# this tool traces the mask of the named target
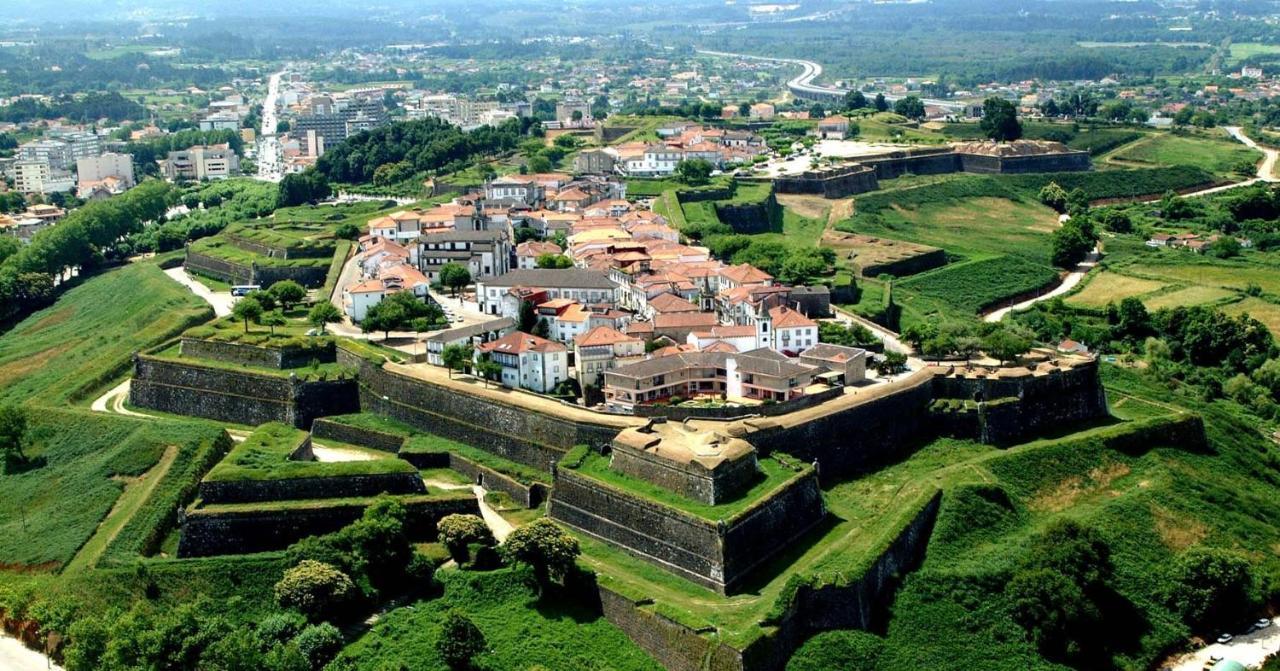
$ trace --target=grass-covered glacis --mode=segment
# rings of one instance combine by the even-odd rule
[[[291,458],[310,440],[307,432],[277,423],[268,423],[257,428],[247,439],[235,446],[221,462],[210,471],[205,480],[209,482],[281,480],[289,479],[401,473],[413,473],[415,469],[408,462],[390,457],[364,460],[333,462],[303,461]]]

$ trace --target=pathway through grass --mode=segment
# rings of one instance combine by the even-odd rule
[[[170,445],[166,447],[158,462],[143,475],[133,478],[119,478],[125,482],[125,489],[95,532],[65,568],[68,573],[94,567],[105,550],[120,531],[149,498],[158,484],[165,477],[179,452],[175,446]]]

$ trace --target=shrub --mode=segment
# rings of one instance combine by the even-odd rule
[[[464,514],[451,514],[441,519],[437,526],[440,541],[449,551],[451,557],[460,564],[465,563],[469,557],[468,546],[473,543],[491,546],[497,543],[491,531],[479,516]]]
[[[279,644],[284,644],[296,637],[307,625],[306,619],[297,613],[287,611],[269,615],[260,622],[257,628],[256,634],[260,646],[263,650],[267,650]]]
[[[440,637],[436,644],[436,649],[442,659],[450,669],[464,669],[469,668],[474,657],[485,650],[487,643],[483,634],[469,618],[455,610],[451,610],[445,616]]]
[[[337,654],[343,646],[344,640],[338,629],[329,623],[323,623],[316,625],[308,626],[295,638],[294,643],[302,654],[309,661],[311,668],[316,669],[320,668]]]
[[[539,587],[543,587],[551,579],[561,579],[573,568],[576,557],[581,553],[577,539],[570,536],[548,519],[543,518],[513,531],[502,546],[503,552],[509,561],[524,562],[533,568]]]
[[[1172,570],[1170,587],[1168,593],[1168,603],[1190,626],[1199,628],[1232,621],[1250,608],[1253,579],[1250,565],[1244,557],[1228,551],[1216,549],[1194,549],[1180,557]]]
[[[351,603],[355,596],[355,586],[347,575],[330,565],[310,560],[305,560],[285,572],[283,578],[274,587],[275,598],[280,606],[297,610],[313,621],[331,617]]]
[[[826,671],[832,669],[840,669],[844,671],[875,671],[884,646],[882,639],[868,632],[853,630],[847,631],[833,631],[821,633],[806,641],[796,652],[786,666],[786,671]]]

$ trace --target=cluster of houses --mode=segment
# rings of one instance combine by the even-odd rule
[[[632,142],[604,148],[582,151],[576,159],[575,168],[578,172],[598,174],[614,172],[633,177],[665,177],[674,174],[678,164],[685,160],[702,159],[718,169],[726,165],[751,163],[754,158],[769,151],[764,138],[749,131],[706,127],[689,122],[656,129],[661,142]]]
[[[1155,248],[1164,247],[1190,250],[1196,253],[1203,253],[1224,236],[1215,233],[1205,236],[1195,233],[1188,232],[1175,234],[1163,233],[1156,233],[1146,241],[1146,246]],[[1242,248],[1251,248],[1253,243],[1250,239],[1237,237],[1236,240]]]
[[[820,343],[817,318],[829,314],[830,296],[826,287],[790,287],[750,264],[729,265],[712,257],[708,248],[686,244],[662,216],[626,201],[624,184],[601,176],[575,179],[558,173],[496,177],[479,190],[431,208],[404,210],[370,221],[368,234],[360,239],[360,280],[343,291],[347,313],[356,322],[383,297],[399,291],[425,293],[446,262],[466,266],[475,279],[475,303],[490,321],[435,333],[427,338],[427,362],[443,366],[445,347],[465,344],[500,367],[502,385],[550,394],[569,379],[614,411],[631,412],[637,405],[696,398],[745,403],[783,402],[840,384],[856,384],[865,377],[866,351]]]

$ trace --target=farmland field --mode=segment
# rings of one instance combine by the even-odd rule
[[[1219,175],[1229,175],[1241,163],[1258,161],[1262,155],[1258,152],[1232,140],[1189,137],[1161,134],[1131,145],[1111,156],[1118,161],[1153,165],[1183,165],[1194,166]]]
[[[56,406],[83,401],[127,370],[132,352],[159,344],[194,325],[213,318],[212,309],[186,289],[165,276],[155,264],[141,263],[107,271],[87,280],[63,294],[54,305],[30,316],[0,337],[0,401],[24,401]]]
[[[1117,303],[1125,298],[1147,294],[1167,286],[1160,282],[1127,276],[1112,272],[1103,272],[1093,277],[1081,291],[1069,297],[1064,301],[1069,305],[1088,308],[1101,308],[1112,302]]]
[[[1237,290],[1244,290],[1251,284],[1257,285],[1265,293],[1280,295],[1280,273],[1272,267],[1241,261],[1200,261],[1195,262],[1163,264],[1164,263],[1138,263],[1124,267],[1125,272],[1145,276],[1151,276],[1188,284],[1220,287]]]
[[[1229,49],[1231,63],[1237,63],[1255,56],[1280,54],[1280,45],[1276,45],[1251,42],[1243,42],[1239,43],[1232,43]]]
[[[1243,300],[1223,307],[1224,311],[1230,314],[1247,314],[1251,317],[1263,323],[1276,337],[1280,339],[1280,305],[1254,297],[1248,297]]]
[[[896,239],[943,248],[952,254],[979,253],[1010,253],[1048,263],[1050,235],[1057,225],[1057,215],[1049,208],[1037,203],[993,197],[978,197],[958,201],[900,205],[896,204],[878,211],[878,219],[854,219],[853,232]]]
[[[897,283],[896,287],[901,290],[898,299],[904,310],[914,312],[919,318],[934,315],[963,317],[972,316],[982,309],[1011,296],[1032,292],[1053,282],[1058,273],[1046,265],[1036,264],[1016,256],[1009,255],[956,264],[912,276]]]
[[[1150,310],[1215,303],[1239,295],[1232,291],[1216,287],[1202,286],[1193,286],[1153,296],[1143,300],[1144,305]]]

